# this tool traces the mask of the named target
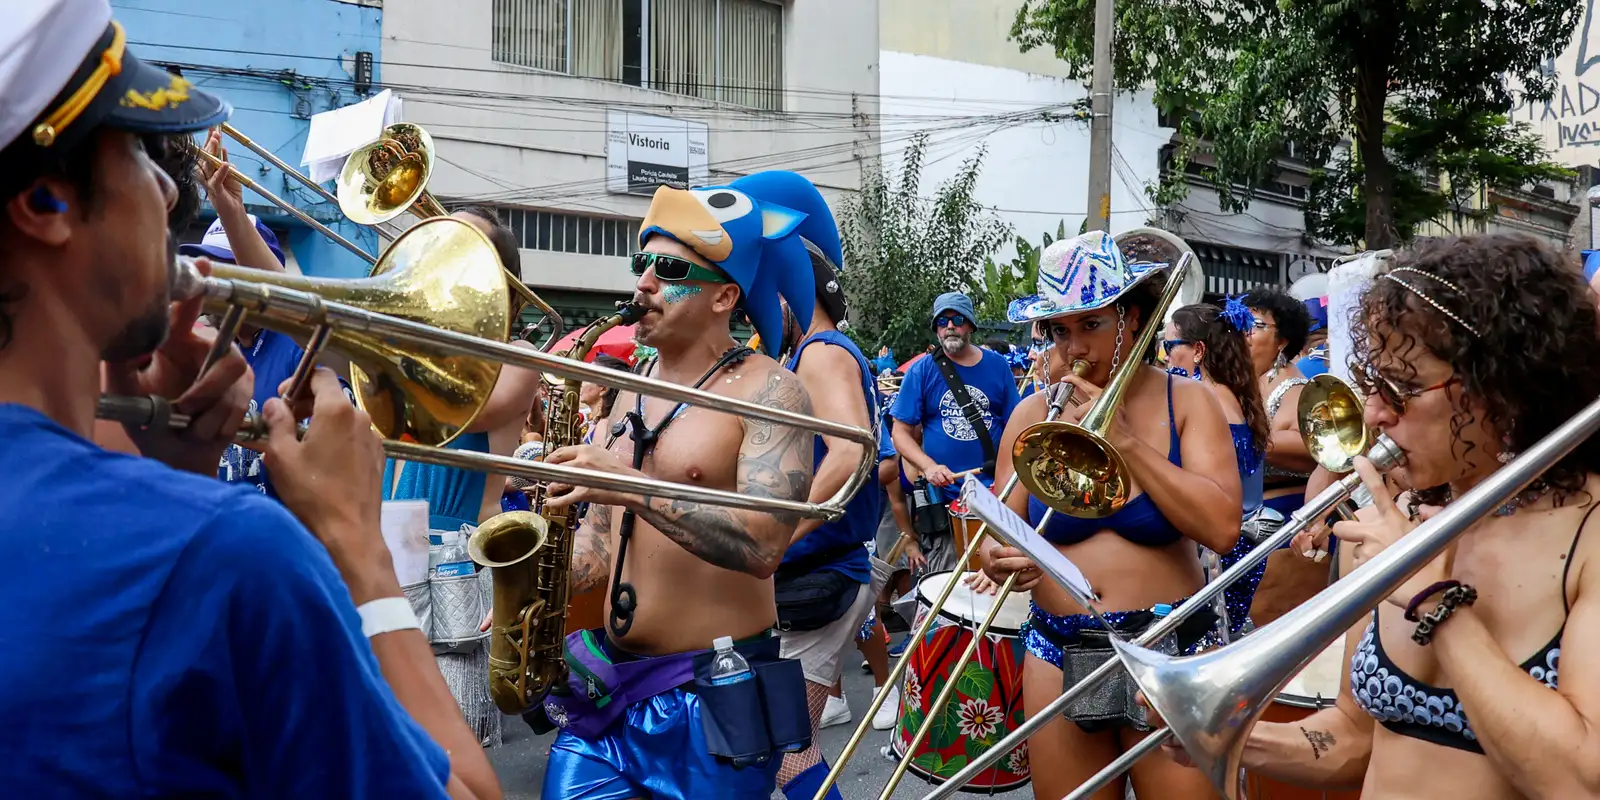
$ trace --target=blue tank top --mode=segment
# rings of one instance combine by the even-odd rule
[[[804,560],[808,563],[816,563],[818,570],[833,569],[863,584],[871,581],[871,568],[864,544],[875,537],[881,511],[880,493],[869,486],[862,489],[849,502],[841,519],[824,524],[789,547],[781,563],[789,564]],[[836,331],[823,331],[804,340],[784,366],[791,371],[795,370],[805,349],[816,341],[840,347],[851,354],[857,363],[863,396],[872,424],[876,425],[878,412],[876,392],[869,365],[857,346],[845,335]],[[814,468],[824,460],[827,450],[821,436],[816,436],[814,448]]]
[[[1247,423],[1229,424],[1232,436],[1243,492],[1243,515],[1248,516],[1258,510],[1263,504],[1264,482],[1264,453],[1256,447],[1251,429]]]
[[[1109,530],[1135,544],[1153,547],[1170,545],[1182,538],[1182,534],[1170,523],[1147,494],[1141,494],[1112,515],[1098,519],[1082,519],[1059,513],[1053,515],[1040,535],[1057,545],[1069,545],[1084,541],[1103,530]],[[1167,381],[1170,438],[1169,443],[1169,460],[1175,465],[1182,466],[1180,438],[1176,428],[1172,397],[1172,377],[1169,373]],[[1037,526],[1049,508],[1030,495],[1028,504],[1030,524]]]
[[[399,484],[395,486],[394,473],[397,463],[393,458],[386,462],[383,480],[384,500],[409,500],[420,499],[428,501],[430,513],[430,530],[457,531],[464,524],[477,525],[486,483],[486,474],[482,472],[408,461],[401,472]],[[490,452],[488,432],[462,433],[445,448],[484,453]]]

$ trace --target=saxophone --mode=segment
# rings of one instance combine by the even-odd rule
[[[570,596],[569,573],[578,519],[576,507],[548,511],[544,504],[545,485],[537,484],[532,491],[532,510],[500,513],[481,524],[468,540],[468,552],[475,562],[492,570],[493,591],[489,659],[489,692],[498,709],[507,714],[521,714],[566,678],[567,668],[563,656],[566,616]],[[579,380],[567,379],[552,399],[544,439],[544,452],[579,443]],[[643,316],[644,309],[631,303],[618,303],[618,312],[587,327],[565,357],[583,361],[602,333],[622,324],[632,324]]]

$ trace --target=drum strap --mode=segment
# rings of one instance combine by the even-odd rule
[[[612,636],[620,639],[630,630],[637,605],[637,593],[632,585],[622,580],[624,564],[636,517],[634,510],[624,510],[619,532],[618,552],[612,580],[611,609],[608,625]],[[680,403],[653,428],[645,424],[643,410],[643,395],[637,395],[635,409],[612,427],[611,442],[629,430],[635,446],[631,465],[638,471],[669,425],[678,418],[687,407],[688,403]],[[692,388],[699,389],[718,372],[732,364],[739,363],[756,352],[749,347],[735,346],[723,354],[703,376],[693,384]]]

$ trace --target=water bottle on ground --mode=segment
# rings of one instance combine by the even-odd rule
[[[724,636],[714,639],[715,654],[710,678],[712,685],[719,686],[739,683],[753,678],[753,674],[746,660],[734,650],[734,644],[731,637]]]

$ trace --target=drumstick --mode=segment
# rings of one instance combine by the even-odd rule
[[[911,540],[909,533],[901,533],[898,539],[892,547],[884,561],[892,567],[909,544]]]

